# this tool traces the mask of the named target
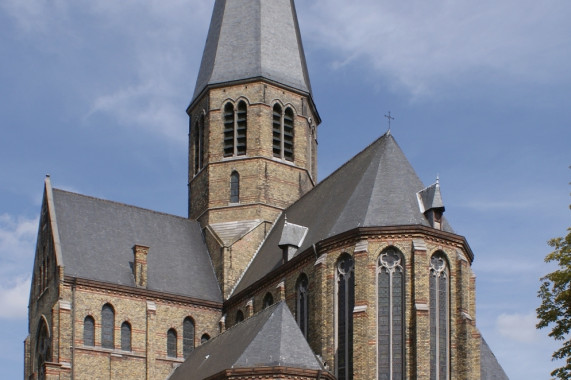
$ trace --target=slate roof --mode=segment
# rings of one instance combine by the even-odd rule
[[[273,367],[280,366],[304,369],[323,370],[322,366],[313,353],[284,301],[271,306],[250,318],[234,326],[223,333],[193,350],[184,363],[171,374],[169,380],[197,380],[206,378],[227,369],[261,367]]]
[[[481,342],[480,350],[481,374],[481,380],[509,380],[509,379],[485,340],[482,337]]]
[[[285,214],[288,221],[308,228],[307,234],[298,252],[302,252],[313,244],[357,227],[375,227],[409,225],[430,226],[429,222],[420,209],[417,193],[425,188],[407,159],[393,137],[388,133],[382,136],[354,157],[288,208],[281,216],[276,223],[240,281],[233,294],[236,294],[264,276],[282,263],[282,254],[278,246],[282,233]],[[449,232],[454,231],[443,217],[442,230]]]
[[[222,302],[222,296],[201,232],[198,222],[175,216],[59,190],[54,188],[53,195],[56,221],[59,233],[64,270],[65,275],[120,285],[135,286],[132,267],[134,258],[133,245],[149,246],[147,261],[148,289],[210,301]]]
[[[193,97],[193,101],[207,86],[262,77],[310,94],[311,88],[294,4],[294,0],[216,0],[205,47]]]

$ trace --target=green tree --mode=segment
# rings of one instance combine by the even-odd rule
[[[556,270],[541,278],[542,283],[538,292],[538,296],[541,300],[541,306],[536,310],[539,321],[536,327],[541,329],[552,325],[552,329],[548,335],[558,341],[562,341],[562,346],[552,354],[552,358],[564,360],[565,365],[554,370],[551,375],[560,379],[571,379],[571,338],[570,334],[571,328],[571,228],[568,228],[568,236],[551,239],[548,244],[555,249],[544,258],[546,263],[554,262],[559,266]]]

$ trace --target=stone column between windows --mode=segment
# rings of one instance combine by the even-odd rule
[[[314,271],[313,275],[309,280],[310,295],[308,307],[311,311],[309,315],[309,339],[311,346],[315,353],[320,356],[328,365],[330,369],[333,369],[334,361],[334,353],[327,348],[334,346],[334,339],[332,334],[334,331],[334,324],[332,301],[331,292],[327,290],[327,283],[328,279],[327,272],[327,254],[325,253],[318,257],[314,265]]]
[[[410,351],[407,356],[409,364],[407,368],[410,374],[410,378],[430,380],[430,325],[429,302],[429,259],[426,245],[423,239],[413,239],[413,268],[411,282],[412,289],[413,323],[413,329],[414,335],[411,340]]]
[[[369,310],[369,305],[368,300],[370,295],[374,293],[374,277],[370,277],[370,272],[368,268],[368,241],[364,240],[356,243],[353,256],[354,260],[355,292],[355,305],[353,311],[353,379],[374,379],[376,374],[375,368],[375,364],[372,365],[370,358],[375,356],[374,349],[376,344],[374,336],[371,332],[369,319],[374,317],[375,314],[373,309]],[[370,345],[371,340],[374,344]]]
[[[146,379],[148,380],[155,379],[155,375],[154,371],[156,358],[155,339],[156,325],[155,327],[156,315],[156,306],[155,302],[147,301],[146,324]]]

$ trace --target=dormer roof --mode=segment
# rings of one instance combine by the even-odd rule
[[[216,0],[192,102],[209,86],[259,79],[265,79],[311,95],[311,88],[295,7],[293,0]]]

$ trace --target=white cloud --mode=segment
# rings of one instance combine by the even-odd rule
[[[0,318],[15,319],[26,318],[27,314],[27,308],[29,297],[31,276],[22,276],[15,279],[8,284],[0,284],[0,305],[3,305],[0,309]]]
[[[311,3],[308,12],[299,12],[303,20],[305,38],[329,49],[338,56],[340,65],[351,61],[364,59],[372,64],[376,70],[393,78],[393,84],[403,87],[415,95],[426,95],[441,84],[457,84],[478,75],[489,81],[503,81],[510,78],[533,83],[554,83],[570,81],[569,73],[563,62],[569,62],[570,42],[567,37],[571,31],[571,27],[566,17],[570,9],[569,3],[562,0],[540,2],[529,0],[487,0],[475,2],[438,0],[429,2],[415,0],[404,2],[381,2],[374,0],[364,0],[349,2],[342,0],[318,0]]]
[[[534,312],[530,312],[526,314],[516,313],[511,314],[505,313],[498,315],[496,322],[496,328],[500,335],[515,342],[524,343],[533,343],[539,341],[541,337],[536,328],[537,320],[536,316]]]

